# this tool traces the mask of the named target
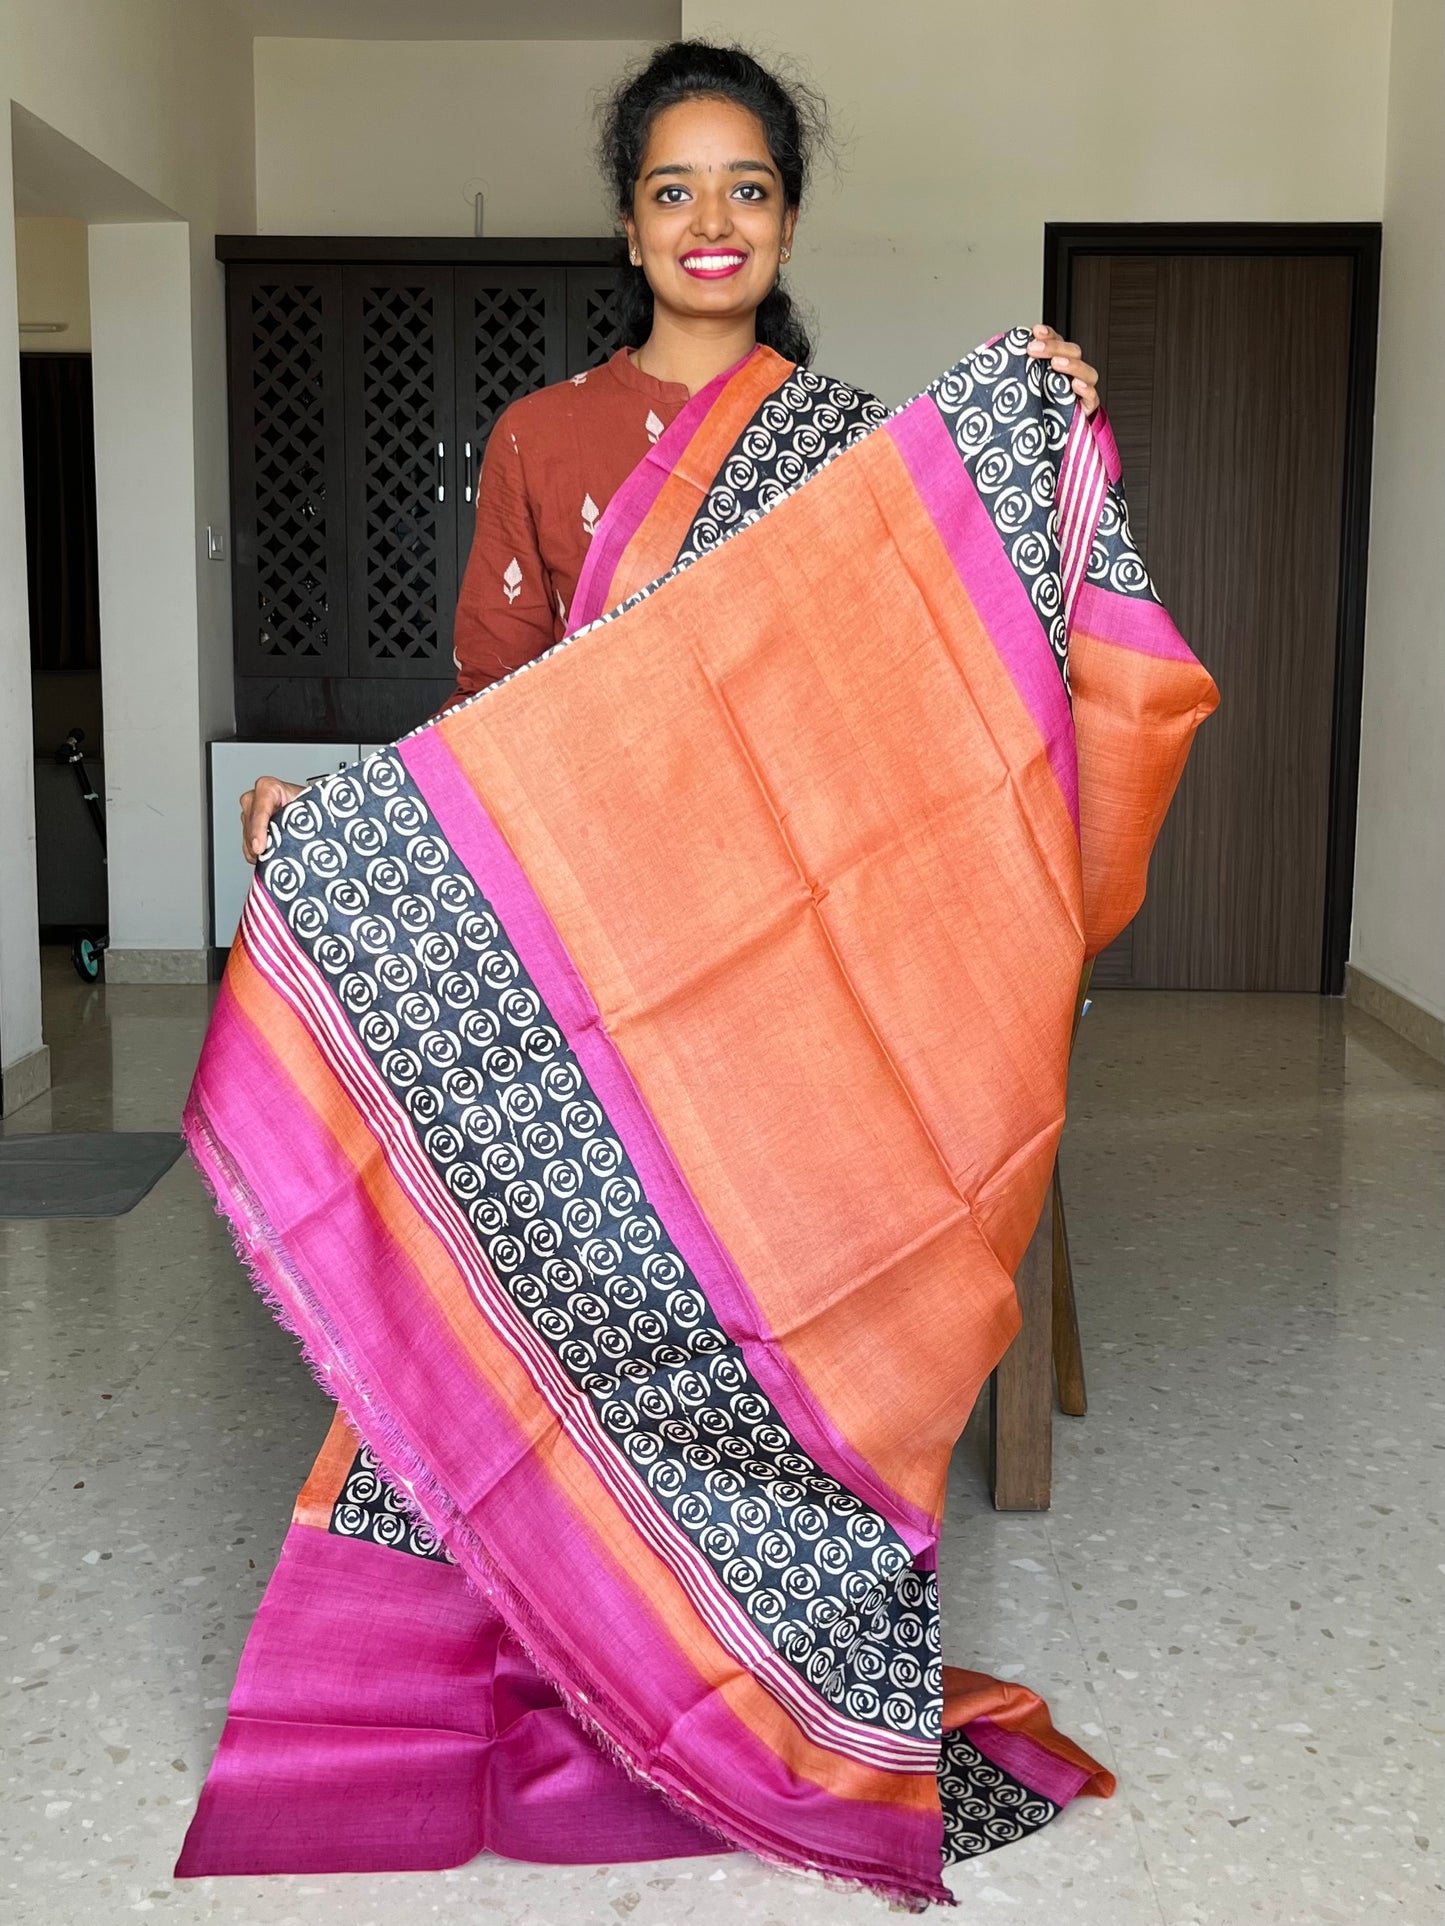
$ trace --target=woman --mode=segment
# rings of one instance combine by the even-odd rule
[[[339,1404],[246,1646],[225,1732],[182,1853],[179,1874],[411,1870],[461,1863],[485,1847],[522,1859],[618,1863],[740,1847],[918,1904],[946,1899],[942,1865],[1016,1839],[1112,1781],[1018,1684],[942,1666],[935,1561],[949,1457],[976,1397],[1018,1328],[1015,1276],[1054,1163],[1078,970],[1137,909],[1154,834],[1213,688],[1160,608],[1132,546],[1089,368],[1047,333],[1019,328],[963,358],[881,426],[879,404],[802,366],[808,347],[777,284],[803,189],[808,130],[800,107],[744,54],[686,45],[665,50],[614,102],[605,143],[630,252],[628,341],[610,366],[516,405],[493,438],[458,635],[459,694],[506,685],[311,790],[273,829],[188,1102],[185,1130],[255,1276]],[[252,853],[285,786],[247,797]]]
[[[601,608],[577,608],[576,593],[592,544],[613,497],[691,400],[747,359],[766,353],[794,366],[808,363],[813,344],[779,275],[791,253],[812,159],[823,136],[822,105],[802,87],[787,88],[743,50],[685,41],[664,47],[613,95],[605,119],[600,153],[629,256],[619,284],[623,345],[604,366],[524,398],[505,410],[489,438],[478,491],[476,532],[456,612],[454,652],[458,681],[447,708],[530,662]],[[1098,412],[1097,374],[1075,345],[1040,324],[1028,353],[1067,377],[1088,416]],[[251,863],[263,852],[272,815],[301,792],[299,786],[265,775],[240,798],[244,852]],[[839,446],[884,418],[881,403],[840,383],[832,383]]]

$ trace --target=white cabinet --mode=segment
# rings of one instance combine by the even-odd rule
[[[234,937],[252,874],[241,850],[238,798],[262,773],[300,784],[344,768],[358,761],[361,746],[355,743],[278,743],[229,740],[209,744],[211,805],[212,943],[227,949]]]

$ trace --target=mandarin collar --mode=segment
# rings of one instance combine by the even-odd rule
[[[652,399],[685,405],[691,398],[686,384],[662,381],[637,368],[632,360],[629,350],[624,347],[617,350],[604,366],[625,386]],[[739,367],[759,352],[761,344],[758,344],[734,366]]]

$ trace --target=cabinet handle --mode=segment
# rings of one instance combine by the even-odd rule
[[[436,445],[436,468],[435,499],[439,504],[445,502],[446,492],[445,469],[445,444],[439,440]]]
[[[464,444],[464,498],[469,504],[473,498],[472,465],[472,444],[467,440]]]

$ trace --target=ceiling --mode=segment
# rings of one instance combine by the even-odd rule
[[[227,0],[230,8],[256,36],[373,40],[538,39],[663,40],[680,35],[681,0]]]

